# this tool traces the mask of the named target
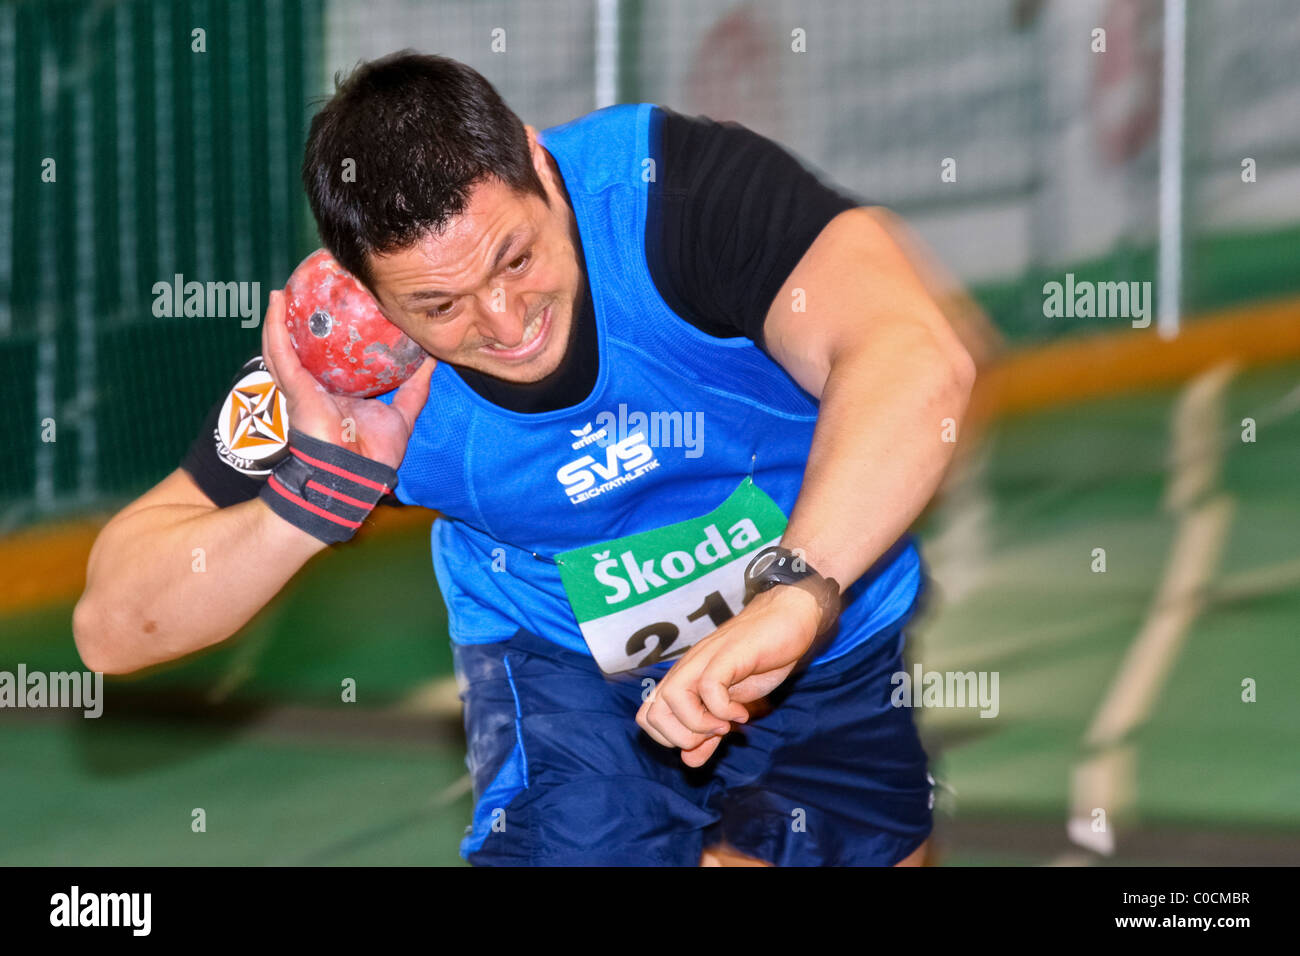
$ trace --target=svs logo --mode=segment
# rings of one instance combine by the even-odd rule
[[[604,461],[600,462],[591,455],[584,455],[559,468],[556,475],[574,504],[629,482],[659,465],[643,433],[637,432],[604,448]]]

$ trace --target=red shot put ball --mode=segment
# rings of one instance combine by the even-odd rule
[[[371,294],[355,277],[344,269],[324,248],[309,255],[292,273],[284,289],[290,341],[302,364],[328,391],[341,395],[366,398],[385,393],[399,386],[418,370],[426,356],[422,348],[383,316]]]

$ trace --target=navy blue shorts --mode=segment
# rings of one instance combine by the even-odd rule
[[[681,763],[679,750],[659,746],[634,722],[650,675],[662,677],[663,669],[606,678],[592,660],[524,631],[501,643],[453,646],[461,686],[475,803],[473,820],[461,845],[461,855],[476,865],[697,865],[704,848],[723,841],[745,854],[780,865],[893,865],[911,854],[932,831],[931,784],[910,709],[890,706],[891,675],[903,669],[904,630],[899,624],[845,655],[792,676],[769,697],[774,709],[728,736],[708,763],[694,770]]]

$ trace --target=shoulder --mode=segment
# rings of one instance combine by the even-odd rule
[[[777,291],[821,231],[840,213],[863,204],[843,189],[825,183],[785,146],[739,123],[680,114],[665,107],[656,107],[652,119],[652,142],[656,145],[657,177],[650,185],[646,223],[647,262],[656,287],[673,310],[702,330],[719,337],[743,335],[762,345],[762,322]]]

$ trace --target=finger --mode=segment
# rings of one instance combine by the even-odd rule
[[[662,747],[673,747],[668,742],[667,738],[650,726],[650,705],[654,703],[654,693],[656,688],[652,688],[637,710],[637,725],[653,740]]]
[[[749,712],[741,702],[732,699],[727,682],[703,674],[697,684],[701,700],[712,717],[735,722],[744,723],[748,720]]]
[[[278,383],[279,379],[275,371],[274,360],[270,350],[269,331],[271,324],[270,319],[272,312],[277,306],[277,302],[283,303],[283,292],[279,290],[272,290],[269,295],[267,311],[264,316],[261,332],[261,349],[263,361],[274,381]]]
[[[636,722],[648,736],[657,743],[666,748],[672,748],[674,745],[665,737],[649,722],[648,715],[648,706],[643,706],[637,715]]]
[[[733,685],[728,689],[731,699],[746,704],[756,700],[761,700],[769,694],[784,681],[787,674],[788,668],[778,668],[777,670],[763,673],[756,673]]]
[[[726,733],[730,731],[730,724],[725,722],[720,724],[718,717],[707,711],[692,681],[678,679],[660,691],[659,697],[670,709],[675,718],[688,729],[697,733],[706,734]]]
[[[427,401],[431,377],[437,364],[436,360],[431,356],[426,356],[425,360],[413,376],[399,387],[391,404],[402,416],[409,427],[413,427],[415,421]]]
[[[699,746],[709,735],[692,732],[678,721],[666,704],[660,700],[653,703],[647,712],[647,721],[650,726],[654,727],[670,746],[682,749],[692,749]]]
[[[293,348],[286,322],[286,308],[283,292],[277,290],[271,294],[263,329],[264,347],[263,357],[276,382],[290,397],[318,388],[324,389],[304,367]]]
[[[693,768],[701,766],[711,758],[722,741],[722,737],[710,737],[698,747],[688,750],[683,750],[681,757],[684,764]]]
[[[726,653],[719,653],[706,665],[694,684],[704,705],[713,717],[727,721],[745,722],[750,715],[741,702],[732,692],[732,684],[749,667],[743,663],[738,664],[728,659]]]

